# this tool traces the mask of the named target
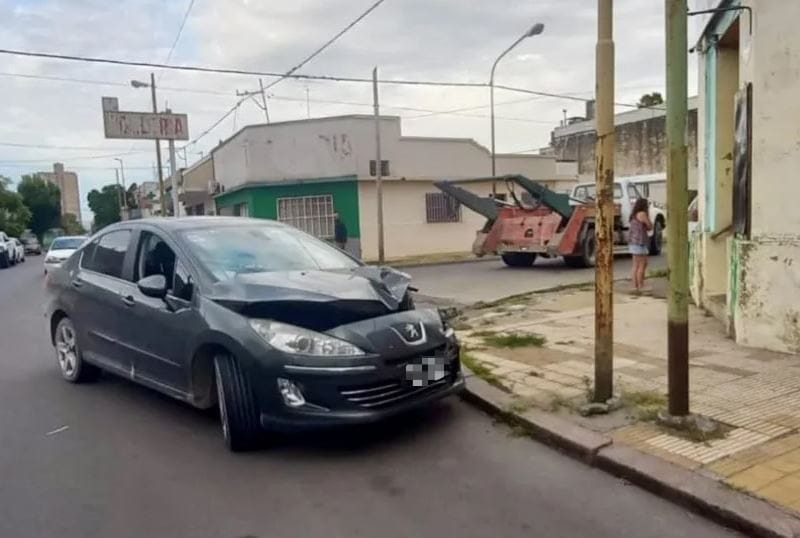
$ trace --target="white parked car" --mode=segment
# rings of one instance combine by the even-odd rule
[[[0,268],[6,268],[12,265],[16,262],[16,248],[14,243],[4,232],[0,231]]]
[[[15,238],[11,238],[11,242],[13,243],[14,249],[14,253],[15,263],[20,263],[25,262],[25,247],[19,239]]]
[[[85,242],[88,236],[61,236],[54,239],[45,257],[44,264],[44,271],[46,275],[48,270],[59,267],[65,261]]]

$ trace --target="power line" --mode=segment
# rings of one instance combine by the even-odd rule
[[[313,52],[298,64],[290,69],[284,76],[274,81],[265,87],[262,91],[271,88],[286,78],[292,75],[336,41],[382,4],[386,0],[377,0],[365,11],[338,33],[320,47]]]
[[[170,61],[173,53],[180,39],[181,35],[190,13],[195,3],[195,0],[190,0],[187,8],[185,12],[177,33],[165,61],[168,64]]]
[[[107,151],[112,148],[95,146],[63,146],[57,145],[35,144],[29,144],[9,142],[4,142],[0,141],[0,146],[16,147],[21,148],[44,149],[50,149],[74,151],[81,151],[94,150]]]

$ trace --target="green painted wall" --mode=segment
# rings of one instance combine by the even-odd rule
[[[230,206],[245,202],[249,205],[250,217],[277,219],[277,198],[323,195],[328,194],[332,195],[334,207],[346,225],[349,238],[360,238],[360,222],[358,194],[358,185],[356,179],[352,177],[341,181],[319,180],[307,180],[300,184],[278,185],[255,185],[238,189],[232,192],[223,194],[216,198],[217,208]]]

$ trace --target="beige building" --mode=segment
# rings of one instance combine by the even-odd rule
[[[52,172],[36,172],[37,176],[59,187],[61,200],[61,215],[70,214],[75,216],[78,222],[81,222],[81,216],[80,195],[78,177],[75,172],[65,171],[63,163],[54,163]]]
[[[375,143],[375,120],[373,116],[352,115],[247,126],[215,148],[210,155],[185,171],[183,178],[183,205],[209,212],[202,189],[207,182],[218,213],[224,215],[247,215],[284,221],[325,239],[333,239],[335,215],[339,215],[348,231],[348,250],[370,261],[378,257]],[[400,118],[385,116],[380,118],[381,140],[381,172],[383,177],[385,248],[387,258],[469,251],[477,230],[483,226],[485,219],[459,204],[433,186],[436,180],[488,177],[491,170],[491,157],[487,149],[469,138],[437,138],[402,135]],[[559,191],[568,191],[578,179],[574,163],[561,163],[553,156],[530,155],[497,155],[497,174],[521,174]],[[484,197],[491,193],[492,181],[466,182],[465,187]]]
[[[800,213],[798,206],[800,183],[796,179],[800,163],[800,127],[797,110],[797,97],[800,92],[800,33],[796,32],[800,13],[800,2],[738,1],[706,2],[706,6],[732,8],[709,17],[695,49],[699,55],[699,132],[698,226],[692,237],[693,296],[695,301],[723,320],[738,343],[780,351],[800,353]]]

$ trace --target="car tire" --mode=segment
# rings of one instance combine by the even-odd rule
[[[534,264],[536,257],[536,253],[511,252],[500,255],[502,260],[508,267],[530,267]]]
[[[101,374],[101,369],[84,361],[77,340],[77,332],[72,322],[68,317],[64,317],[58,323],[53,338],[55,346],[57,363],[61,372],[62,377],[67,381],[73,383],[83,383],[97,380]]]
[[[588,268],[596,266],[596,240],[594,228],[588,228],[581,242],[577,255],[568,256],[564,256],[564,260],[567,266],[573,268]]]
[[[9,256],[7,252],[2,252],[4,253],[0,253],[0,268],[4,269],[9,267],[10,263],[10,261]]]
[[[660,255],[662,251],[663,241],[663,225],[661,221],[657,220],[654,224],[653,230],[653,234],[650,241],[649,248],[649,254],[653,256]]]
[[[261,431],[258,411],[249,382],[237,360],[230,354],[218,354],[214,359],[215,377],[220,417],[225,442],[230,451],[239,452],[252,450],[258,447]]]

